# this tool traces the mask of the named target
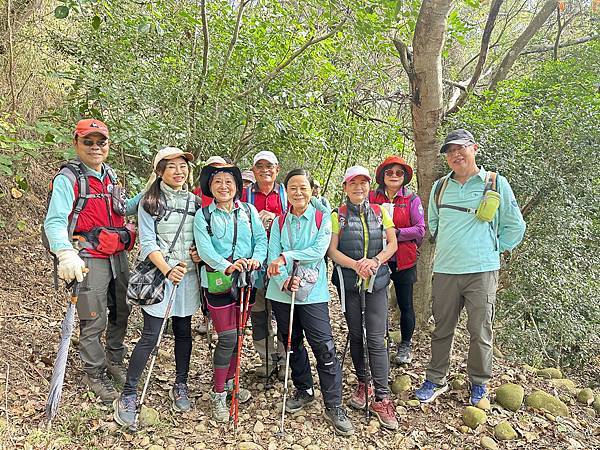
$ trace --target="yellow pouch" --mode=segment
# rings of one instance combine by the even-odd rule
[[[497,192],[492,190],[488,190],[483,197],[481,202],[475,214],[477,218],[485,222],[491,222],[493,219],[499,207],[500,203],[500,194]]]

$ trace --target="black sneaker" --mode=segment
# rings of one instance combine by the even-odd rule
[[[189,411],[191,407],[187,385],[184,383],[175,383],[173,387],[169,392],[169,396],[172,401],[172,406],[173,410],[180,412],[184,412]]]
[[[354,434],[354,429],[352,424],[349,418],[347,417],[345,409],[341,406],[335,406],[331,407],[326,407],[324,412],[324,416],[327,421],[333,426],[336,433],[342,436],[350,436]]]
[[[301,410],[304,406],[309,404],[313,402],[315,398],[314,395],[305,390],[300,390],[296,389],[293,396],[286,401],[286,408],[285,408],[288,413],[294,413]]]

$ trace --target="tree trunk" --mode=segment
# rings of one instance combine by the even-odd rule
[[[536,33],[544,24],[558,5],[558,0],[548,0],[542,7],[539,12],[535,15],[527,27],[514,43],[505,56],[492,77],[489,87],[490,90],[495,90],[499,82],[504,80],[522,51]]]
[[[416,157],[416,170],[418,178],[418,193],[423,202],[427,219],[427,205],[433,182],[438,178],[439,144],[435,138],[444,112],[441,57],[446,31],[448,14],[452,3],[450,0],[424,0],[419,13],[413,40],[413,54],[411,66],[412,74],[410,74],[412,93],[411,109]],[[420,328],[428,321],[431,309],[431,278],[434,247],[426,237],[420,250],[418,266],[418,281],[416,285],[414,302],[417,324]]]

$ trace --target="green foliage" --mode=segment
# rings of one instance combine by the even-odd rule
[[[485,167],[498,170],[509,179],[521,206],[530,212],[526,217],[528,227],[525,239],[514,255],[504,274],[509,281],[499,295],[498,320],[501,324],[499,338],[520,355],[533,361],[565,366],[579,366],[600,353],[600,305],[598,301],[600,256],[597,250],[600,237],[600,165],[598,158],[600,147],[600,95],[597,90],[600,79],[600,44],[594,43],[581,48],[579,54],[565,61],[544,63],[530,76],[505,82],[497,94],[480,101],[471,102],[452,125],[462,125],[472,130],[481,143],[481,159]]]
[[[27,158],[40,156],[38,150],[43,146],[37,139],[24,139],[19,137],[35,129],[30,126],[20,117],[13,117],[7,114],[0,116],[0,175],[9,176],[17,175],[18,179],[17,183],[20,187],[24,185],[26,186],[26,182],[20,174],[20,169]]]

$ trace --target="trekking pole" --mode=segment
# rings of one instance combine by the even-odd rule
[[[243,348],[243,342],[245,329],[249,313],[250,289],[250,271],[246,271],[241,273],[240,280],[241,287],[240,298],[240,312],[238,317],[237,338],[237,345],[236,366],[230,411],[230,419],[233,418],[234,429],[236,432],[239,416],[239,382],[241,367],[241,355]]]
[[[158,351],[166,326],[179,284],[180,283],[173,283],[173,288],[170,294],[162,322],[157,341],[151,353],[152,357],[150,365],[143,389],[139,404],[135,416],[134,423],[130,428],[134,433],[137,429],[140,414],[144,403],[152,372],[158,353]],[[182,267],[186,266],[186,262],[180,262],[178,265]]]
[[[61,399],[68,356],[68,352],[70,345],[70,340],[73,330],[75,318],[75,311],[80,285],[75,279],[72,283],[67,284],[67,289],[71,288],[71,295],[61,327],[61,337],[53,369],[48,396],[45,409],[46,417],[49,425],[57,413]],[[82,272],[87,273],[89,269],[85,268]]]
[[[375,274],[370,277],[369,287],[365,289],[364,281],[359,278],[360,286],[359,290],[360,294],[361,321],[362,327],[363,354],[363,358],[365,374],[365,404],[364,409],[365,413],[365,417],[368,421],[370,417],[369,404],[370,370],[370,366],[367,335],[366,316],[366,294],[367,290],[372,291],[374,281],[376,276]]]
[[[290,314],[289,319],[286,352],[286,360],[284,384],[284,394],[282,406],[282,410],[280,430],[279,434],[282,438],[285,434],[284,424],[288,391],[288,380],[289,376],[288,374],[291,350],[292,330],[294,309],[296,293],[294,290],[291,294]],[[292,284],[297,271],[298,265],[298,261],[294,259],[292,266],[292,270],[289,283]]]
[[[349,345],[349,343],[350,335],[348,331],[346,338],[346,340],[344,348],[342,355],[341,364],[341,371],[343,371],[344,363],[347,351],[348,351]]]

